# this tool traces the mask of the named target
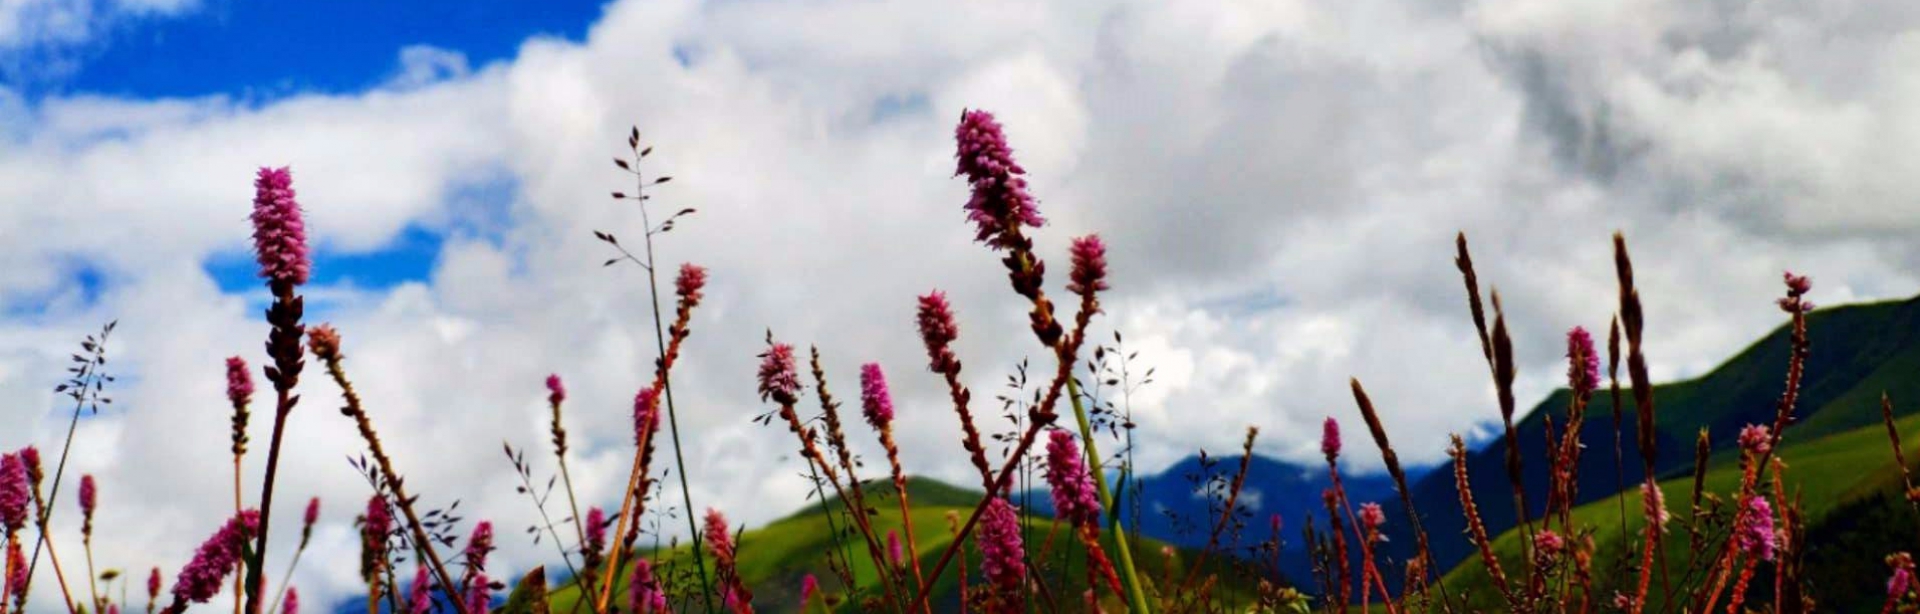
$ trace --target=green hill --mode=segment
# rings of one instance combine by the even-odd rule
[[[842,530],[852,551],[853,574],[863,590],[855,599],[880,596],[874,588],[876,570],[858,534],[847,532],[845,514],[834,514],[832,529],[821,505],[817,502],[791,515],[743,533],[738,540],[739,571],[754,596],[755,611],[771,613],[796,612],[803,576],[814,573],[826,594],[845,599],[847,591],[825,563],[833,547],[833,529]],[[1087,586],[1084,554],[1064,525],[1056,528],[1051,517],[1023,516],[1030,555],[1029,570],[1040,570],[1052,599],[1063,600],[1061,608],[1075,612]],[[912,503],[915,540],[923,568],[928,573],[952,540],[946,515],[952,511],[963,521],[980,499],[980,493],[924,478],[910,478],[908,488]],[[881,480],[867,485],[868,504],[879,512],[871,517],[874,530],[882,535],[902,528],[891,484]],[[1164,542],[1142,538],[1130,542],[1145,583],[1156,585],[1167,572],[1170,564]],[[1212,556],[1206,570],[1219,575],[1224,597],[1243,606],[1249,601],[1248,580]],[[935,585],[932,606],[938,612],[959,612],[957,560]],[[642,551],[641,556],[656,560],[656,568],[692,571],[692,557],[685,547],[659,552]],[[551,592],[552,612],[571,612],[578,595],[577,587],[569,582]],[[979,551],[969,543],[964,553],[969,586],[980,585]],[[1109,610],[1124,609],[1124,605],[1102,589],[1102,598]],[[1173,550],[1173,564],[1193,558],[1193,550]],[[1109,556],[1117,556],[1110,531],[1101,538]],[[615,586],[616,595],[624,596],[630,567]],[[844,604],[835,611],[851,611]]]
[[[1887,573],[1881,557],[1895,550],[1912,550],[1916,544],[1913,528],[1920,520],[1899,496],[1900,478],[1883,425],[1875,424],[1808,440],[1814,429],[1789,429],[1787,441],[1778,455],[1789,464],[1785,484],[1803,502],[1808,526],[1808,564],[1824,610],[1851,611],[1876,608],[1882,595],[1859,589],[1877,586]],[[1626,517],[1623,525],[1620,504],[1611,496],[1575,508],[1574,524],[1595,529],[1596,594],[1606,597],[1626,588],[1617,567],[1624,554],[1637,561],[1644,521],[1638,489],[1631,489],[1625,498]],[[1693,479],[1689,476],[1661,480],[1660,485],[1674,519],[1660,549],[1670,583],[1685,585],[1688,575],[1688,536],[1686,526]],[[1454,594],[1471,594],[1474,606],[1493,607],[1500,603],[1484,565],[1477,557],[1459,564],[1445,578]],[[1704,489],[1724,499],[1737,488],[1741,475],[1736,458],[1726,453],[1712,459]],[[1520,531],[1508,531],[1495,539],[1495,549],[1512,577],[1520,573]],[[1903,435],[1903,448],[1910,459],[1920,456],[1920,416],[1909,416],[1896,422]],[[1855,539],[1869,514],[1877,515],[1877,530],[1884,533],[1891,527],[1893,538]],[[1649,605],[1652,611],[1664,611],[1660,580],[1655,580]],[[1771,602],[1771,581],[1764,584]],[[1839,588],[1855,584],[1853,591]]]
[[[1879,423],[1878,397],[1885,390],[1897,400],[1920,398],[1920,302],[1919,298],[1823,308],[1808,315],[1811,347],[1795,424],[1788,435],[1791,440],[1802,441]],[[1771,423],[1787,364],[1789,336],[1784,323],[1712,370],[1692,379],[1656,385],[1656,437],[1659,452],[1655,475],[1666,478],[1690,472],[1694,438],[1699,428],[1709,428],[1716,453],[1733,448],[1738,429],[1749,423]],[[1605,389],[1593,398],[1582,440],[1586,447],[1579,480],[1577,503],[1611,499],[1619,484],[1636,484],[1643,480],[1634,435],[1632,397],[1623,390],[1624,472],[1616,472],[1613,463],[1612,403]],[[1468,465],[1485,523],[1494,532],[1504,531],[1517,524],[1503,464],[1504,445],[1498,438],[1482,442],[1469,455]],[[1523,479],[1529,493],[1544,493],[1548,478],[1544,462],[1544,416],[1563,422],[1569,395],[1563,388],[1537,404],[1517,425],[1525,466]],[[1435,471],[1413,485],[1413,497],[1432,535],[1460,536],[1465,528],[1450,471]],[[1468,559],[1474,550],[1465,538],[1444,538],[1432,542],[1438,562],[1449,566]],[[1656,338],[1665,327],[1683,327],[1686,323],[1649,322],[1648,335]],[[1394,555],[1404,559],[1411,544],[1401,541]],[[1529,502],[1537,517],[1542,497],[1532,497]],[[1656,363],[1662,359],[1656,352],[1648,358]]]

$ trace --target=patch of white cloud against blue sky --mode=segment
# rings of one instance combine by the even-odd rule
[[[806,491],[782,432],[755,427],[754,359],[767,329],[796,344],[819,344],[839,388],[851,390],[859,363],[882,362],[899,396],[901,444],[910,470],[953,480],[971,469],[953,453],[956,421],[912,331],[913,297],[937,287],[954,297],[970,386],[988,392],[1034,348],[993,253],[971,242],[952,161],[952,125],[966,107],[998,113],[1050,221],[1037,240],[1063,271],[1067,237],[1098,231],[1109,242],[1114,286],[1098,335],[1121,329],[1158,380],[1134,398],[1137,422],[1154,436],[1135,456],[1151,470],[1197,448],[1231,449],[1246,423],[1262,427],[1261,453],[1310,461],[1321,418],[1351,411],[1347,377],[1365,380],[1406,459],[1441,459],[1447,430],[1478,435],[1497,415],[1450,257],[1455,231],[1473,237],[1483,282],[1500,288],[1519,347],[1522,397],[1536,398],[1554,386],[1567,327],[1605,328],[1613,291],[1608,235],[1621,228],[1635,249],[1656,377],[1696,374],[1782,320],[1772,302],[1784,267],[1813,274],[1820,304],[1912,295],[1920,285],[1920,182],[1920,6],[1903,0],[1698,2],[1693,0],[808,1],[684,0],[280,3],[203,0],[0,0],[0,374],[1,450],[63,435],[67,408],[51,395],[73,342],[117,318],[113,368],[124,374],[113,410],[82,421],[76,465],[101,476],[106,565],[178,564],[226,507],[222,359],[260,356],[264,289],[250,278],[247,214],[257,167],[290,165],[317,249],[309,319],[338,323],[356,384],[424,500],[518,528],[531,521],[498,444],[541,445],[546,373],[568,379],[582,497],[605,504],[627,467],[626,413],[655,356],[645,288],[636,269],[611,267],[591,232],[639,233],[636,212],[606,195],[630,187],[611,162],[635,124],[656,148],[647,163],[676,179],[656,192],[660,207],[699,209],[662,242],[662,260],[709,265],[713,278],[675,382],[695,499],[755,524],[782,513]],[[296,584],[318,600],[357,591],[351,512],[365,487],[342,459],[359,448],[327,382],[308,377],[279,488],[328,500],[326,520]],[[525,540],[505,540],[503,576],[544,561]]]

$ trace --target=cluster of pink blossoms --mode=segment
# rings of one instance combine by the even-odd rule
[[[272,282],[294,286],[305,284],[309,277],[311,266],[304,223],[291,183],[290,169],[260,168],[255,182],[256,194],[251,220],[255,228],[254,238],[260,275]]]
[[[965,112],[955,130],[957,167],[955,175],[965,175],[972,189],[972,196],[964,207],[976,229],[976,240],[998,249],[1012,246],[1014,233],[1020,225],[1038,227],[1046,222],[1039,213],[1035,199],[1028,191],[1024,175],[1026,171],[1014,160],[1000,123],[987,111],[971,110]]]
[[[235,516],[199,547],[191,561],[181,571],[172,590],[174,597],[180,601],[205,603],[223,589],[223,580],[239,566],[246,543],[259,530],[260,516],[257,510],[246,510]]]
[[[762,363],[758,370],[759,392],[763,400],[771,399],[779,403],[791,403],[797,397],[801,385],[797,375],[795,354],[792,345],[781,343],[774,345],[761,355]]]
[[[1018,515],[1010,503],[1001,497],[994,497],[987,505],[979,521],[978,544],[982,557],[982,569],[987,578],[995,585],[1006,591],[1017,590],[1024,580],[1026,569],[1023,558],[1024,552]]]
[[[1093,482],[1073,434],[1065,430],[1053,430],[1048,433],[1046,475],[1055,509],[1056,517],[1076,527],[1097,526],[1100,513],[1100,504]]]
[[[863,414],[866,420],[874,429],[884,431],[894,418],[894,408],[885,376],[879,364],[869,363],[861,366],[861,393]]]

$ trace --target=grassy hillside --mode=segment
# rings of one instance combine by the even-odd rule
[[[1836,585],[1857,584],[1878,585],[1887,573],[1881,557],[1896,549],[1913,549],[1915,523],[1920,521],[1897,495],[1900,477],[1883,426],[1875,424],[1808,440],[1813,431],[1788,430],[1787,441],[1779,456],[1787,461],[1786,487],[1802,499],[1809,523],[1808,558],[1823,605],[1834,611],[1854,611],[1879,605],[1880,596],[1872,591],[1836,590]],[[1619,503],[1611,496],[1575,508],[1575,525],[1595,528],[1597,593],[1609,597],[1628,573],[1618,573],[1624,554],[1637,561],[1643,520],[1636,488],[1625,497],[1626,516],[1623,523]],[[1688,573],[1688,535],[1685,523],[1693,481],[1689,475],[1659,482],[1673,517],[1661,551],[1668,581],[1678,586],[1699,575]],[[1491,608],[1499,603],[1484,565],[1477,556],[1458,565],[1445,578],[1454,594],[1472,594],[1472,604]],[[1738,487],[1740,471],[1734,458],[1724,455],[1710,464],[1705,490],[1726,497]],[[1511,577],[1521,573],[1520,532],[1514,529],[1497,537],[1494,547]],[[1867,544],[1852,539],[1870,512],[1878,515],[1877,523],[1896,527],[1897,539],[1878,538]],[[1903,436],[1903,447],[1911,459],[1920,449],[1920,415],[1898,420]],[[1661,580],[1655,579],[1650,607],[1662,612]],[[1825,572],[1841,569],[1854,570],[1846,575]],[[1762,583],[1771,596],[1771,579]]]
[[[738,540],[740,573],[753,593],[756,612],[796,612],[803,576],[815,573],[825,593],[844,598],[848,591],[827,567],[827,557],[834,544],[827,516],[818,503],[770,524],[745,531]],[[928,573],[952,540],[946,516],[951,511],[964,521],[981,494],[928,479],[913,478],[907,488],[914,506],[913,521],[916,543],[924,570]],[[1055,529],[1051,517],[1023,516],[1030,552],[1040,552],[1050,530],[1055,530],[1047,560],[1029,560],[1029,569],[1041,570],[1052,597],[1076,604],[1087,587],[1084,555],[1064,526]],[[966,571],[970,587],[981,583],[978,550],[969,544],[965,551],[966,566],[952,565],[935,586],[933,608],[941,612],[959,612],[957,568]],[[1143,538],[1130,542],[1147,584],[1159,585],[1169,569],[1168,545],[1157,540]],[[869,487],[869,504],[879,510],[872,518],[873,529],[881,534],[903,529],[889,483],[877,483]],[[1216,560],[1207,564],[1207,572],[1219,574],[1224,595],[1242,605],[1249,601],[1249,581]],[[858,534],[848,534],[856,583],[870,590],[877,573]],[[656,567],[691,571],[692,559],[686,548],[642,555],[658,561]],[[571,611],[579,590],[570,582],[553,590],[553,612]],[[1174,549],[1172,565],[1192,558],[1195,551]],[[1124,605],[1102,590],[1102,596],[1110,610],[1124,609]],[[1116,556],[1111,531],[1101,537],[1110,556]],[[846,531],[844,515],[835,514],[833,527]],[[625,573],[615,588],[617,596],[626,594]],[[878,596],[877,591],[867,590],[863,595]]]
[[[1878,399],[1883,389],[1899,400],[1920,397],[1920,298],[1821,309],[1808,316],[1812,349],[1792,437],[1801,440],[1838,433],[1878,422]],[[1692,445],[1698,428],[1709,428],[1716,451],[1732,448],[1738,428],[1749,423],[1771,423],[1775,401],[1780,393],[1788,354],[1788,335],[1783,325],[1701,377],[1656,386],[1658,459],[1656,475],[1670,476],[1690,470]],[[1634,422],[1631,395],[1623,393],[1625,471],[1616,473],[1613,460],[1612,402],[1604,388],[1593,400],[1582,439],[1587,448],[1581,469],[1578,502],[1609,498],[1620,484],[1635,484],[1643,479],[1632,431]],[[1513,527],[1516,521],[1502,459],[1503,444],[1496,438],[1470,454],[1468,463],[1485,522],[1496,532]],[[1518,425],[1528,493],[1543,493],[1546,486],[1543,416],[1552,415],[1562,423],[1569,393],[1562,389],[1535,406]],[[1413,484],[1414,497],[1432,535],[1463,535],[1464,521],[1458,512],[1458,498],[1450,472],[1436,471]],[[1434,540],[1435,556],[1443,566],[1457,564],[1472,552],[1465,539]],[[1648,335],[1658,335],[1664,323],[1650,321]],[[1403,540],[1394,554],[1404,557],[1410,544]],[[1529,500],[1536,516],[1543,501]],[[1476,348],[1461,348],[1464,357],[1472,357]],[[1486,410],[1491,417],[1498,411],[1490,401]]]

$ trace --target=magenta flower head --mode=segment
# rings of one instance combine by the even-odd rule
[[[155,567],[151,569],[147,582],[147,589],[150,600],[157,598],[161,591],[162,583],[162,573],[159,567]]]
[[[559,405],[566,399],[566,390],[560,377],[556,374],[550,374],[545,381],[545,385],[549,392],[548,400],[551,405]]]
[[[1896,600],[1906,595],[1909,591],[1913,580],[1911,571],[1905,567],[1896,567],[1894,571],[1887,582],[1887,592],[1889,600]]]
[[[1105,280],[1107,275],[1106,246],[1097,233],[1072,239],[1070,250],[1071,266],[1068,289],[1075,294],[1087,295],[1110,288]]]
[[[1015,162],[1001,125],[990,112],[977,110],[965,111],[955,130],[957,167],[955,175],[965,175],[972,189],[971,198],[965,206],[969,220],[976,225],[976,240],[998,249],[1011,246],[1019,225],[1038,227],[1046,222],[1039,214],[1035,200],[1028,191],[1023,168]]]
[[[889,559],[890,563],[895,567],[900,567],[904,558],[902,543],[897,532],[889,529],[887,536],[887,543]]]
[[[1744,511],[1740,516],[1734,537],[1736,546],[1749,556],[1768,561],[1773,561],[1776,544],[1776,538],[1771,507],[1766,498],[1759,496],[1750,496]]]
[[[1584,399],[1595,390],[1600,379],[1599,362],[1592,337],[1583,327],[1576,326],[1567,333],[1568,352],[1567,356],[1569,361],[1568,374],[1569,386],[1575,396]]]
[[[1017,590],[1023,582],[1026,570],[1023,560],[1023,547],[1019,519],[1013,507],[1003,497],[994,497],[988,504],[980,521],[977,540],[982,556],[982,569],[988,579],[1003,590]]]
[[[707,547],[719,562],[726,564],[732,564],[735,549],[733,544],[728,522],[724,516],[717,509],[709,508],[705,514],[703,524],[703,532]]]
[[[1550,559],[1557,559],[1564,551],[1566,546],[1565,539],[1557,533],[1549,529],[1541,529],[1535,534],[1534,541],[1535,547],[1539,554]]]
[[[585,531],[587,543],[586,547],[588,552],[597,553],[605,548],[608,525],[605,512],[600,507],[591,507],[586,515]]]
[[[291,586],[287,588],[282,611],[283,614],[298,614],[299,610],[299,596],[297,588]]]
[[[1358,519],[1363,528],[1370,530],[1377,530],[1384,525],[1385,516],[1380,504],[1373,502],[1363,504],[1358,512]]]
[[[465,558],[469,565],[477,569],[484,569],[486,556],[494,549],[493,528],[489,521],[482,520],[475,525],[469,538],[464,554]]]
[[[374,494],[368,501],[365,515],[363,519],[363,536],[370,545],[384,545],[393,525],[393,518],[382,495]]]
[[[261,277],[272,283],[293,286],[303,285],[308,279],[311,265],[309,257],[306,233],[300,205],[296,202],[289,168],[283,167],[278,169],[260,168],[255,183],[256,193],[251,218],[254,228],[255,249]]]
[[[647,438],[646,434],[652,431],[657,427],[659,414],[658,409],[659,396],[657,390],[651,386],[640,390],[635,397],[633,414],[636,446],[641,444],[642,439]]]
[[[1741,430],[1738,441],[1742,449],[1756,456],[1766,455],[1770,450],[1771,440],[1771,433],[1767,426],[1751,424]]]
[[[803,577],[801,587],[801,599],[802,609],[812,601],[812,597],[818,593],[818,580],[814,574],[809,573]]]
[[[1335,462],[1341,452],[1342,444],[1338,422],[1334,418],[1328,417],[1324,422],[1321,443],[1321,450],[1329,463]]]
[[[432,604],[431,579],[426,565],[422,564],[417,566],[416,574],[408,592],[410,614],[426,614],[431,608]]]
[[[231,403],[236,406],[244,405],[248,403],[254,390],[254,385],[246,362],[240,356],[233,356],[226,359],[227,395]]]
[[[1788,289],[1789,294],[1793,296],[1800,296],[1808,293],[1811,289],[1811,282],[1808,276],[1800,275],[1796,275],[1790,271],[1785,271],[1783,274],[1783,280]]]
[[[35,446],[29,445],[20,450],[18,454],[28,476],[30,488],[37,489],[43,481],[44,473],[40,454]]]
[[[657,614],[666,612],[667,604],[664,592],[660,589],[648,559],[641,558],[635,561],[634,570],[629,585],[629,611],[636,613]]]
[[[1092,478],[1073,434],[1064,430],[1053,430],[1048,433],[1046,478],[1048,482],[1057,517],[1076,527],[1097,526],[1100,513],[1100,505]]]
[[[320,499],[317,497],[312,497],[305,509],[303,516],[303,525],[306,529],[310,530],[312,526],[316,524],[319,516]]]
[[[879,364],[869,363],[861,366],[861,394],[863,413],[867,422],[877,431],[887,430],[894,417],[894,408],[885,376]]]
[[[930,367],[933,371],[942,373],[958,369],[959,363],[949,345],[957,339],[958,329],[951,307],[943,291],[936,290],[918,298],[917,327],[930,358]]]
[[[467,606],[466,610],[471,613],[484,613],[490,611],[491,597],[491,581],[484,572],[476,572],[468,588],[468,592],[466,596]]]
[[[29,475],[25,464],[17,453],[0,455],[0,524],[8,534],[18,531],[24,526],[28,513],[27,509],[31,496],[29,489]]]
[[[676,293],[680,298],[682,302],[690,307],[698,304],[703,298],[703,289],[707,282],[707,269],[690,263],[682,263],[675,281]]]
[[[770,399],[783,405],[794,403],[800,388],[800,382],[797,376],[795,356],[793,346],[782,343],[776,343],[760,355],[762,362],[758,372],[759,390],[762,400]]]
[[[78,495],[80,506],[84,517],[90,520],[94,514],[97,502],[97,488],[95,478],[90,474],[85,474],[81,478]]]
[[[181,570],[172,589],[175,599],[195,603],[205,603],[221,591],[225,577],[237,569],[246,543],[259,528],[260,516],[257,510],[246,510],[233,517],[218,531],[201,545],[190,562]]]

